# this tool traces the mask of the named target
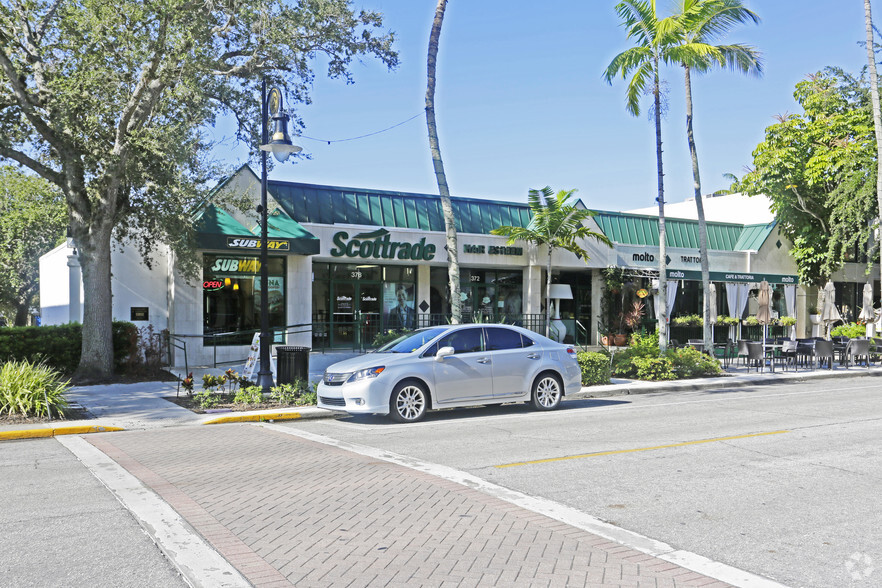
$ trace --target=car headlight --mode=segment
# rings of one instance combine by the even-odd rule
[[[385,368],[384,366],[378,366],[364,369],[353,372],[347,380],[347,383],[355,382],[360,380],[377,377]]]

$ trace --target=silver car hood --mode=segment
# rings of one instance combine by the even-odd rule
[[[412,353],[370,353],[338,362],[328,367],[325,371],[327,373],[349,373],[363,369],[379,366],[387,366],[398,362],[402,360],[412,359],[418,355],[415,351]]]

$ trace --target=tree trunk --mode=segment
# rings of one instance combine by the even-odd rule
[[[28,324],[29,309],[30,305],[28,302],[21,302],[16,305],[15,310],[14,326],[18,327],[21,326],[27,326]]]
[[[658,194],[657,199],[659,211],[659,292],[658,324],[659,346],[662,353],[666,352],[667,340],[667,318],[668,314],[667,303],[666,254],[666,236],[664,210],[664,178],[662,153],[661,120],[660,84],[659,75],[659,59],[657,54],[654,58],[654,80],[653,93],[654,99],[658,181]]]
[[[874,127],[877,150],[876,188],[879,217],[876,222],[882,222],[882,174],[879,169],[879,163],[882,159],[882,114],[880,114],[880,104],[877,69],[875,59],[871,6],[870,0],[864,0],[868,65],[870,76],[870,85],[872,104]],[[880,264],[880,277],[882,277],[882,264]]]
[[[712,325],[710,323],[710,289],[707,235],[707,227],[704,213],[697,151],[693,131],[693,115],[690,70],[689,66],[684,66],[685,74],[686,117],[687,137],[692,163],[694,183],[694,193],[698,218],[699,238],[699,253],[701,269],[703,300],[703,335],[705,350],[713,349]]]
[[[85,235],[76,240],[82,273],[84,291],[88,293],[83,302],[82,353],[75,377],[81,381],[90,381],[108,378],[113,372],[111,265],[111,241],[112,223],[96,223],[92,222],[92,231],[86,234],[86,229],[73,227],[75,235]]]
[[[459,270],[456,225],[437,135],[434,104],[437,54],[440,34],[447,2],[447,0],[438,0],[429,42],[427,64],[426,116],[430,149],[439,192],[446,231],[451,312],[451,323],[456,324],[462,323],[462,302],[460,294],[460,274]]]

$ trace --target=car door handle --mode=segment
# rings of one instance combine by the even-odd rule
[[[477,363],[486,364],[490,363],[490,358],[481,358],[477,360],[476,359]]]
[[[535,353],[527,355],[527,358],[532,359],[540,359],[540,355]]]

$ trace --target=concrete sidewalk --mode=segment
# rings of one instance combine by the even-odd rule
[[[133,384],[121,384],[75,387],[69,392],[69,400],[87,411],[89,418],[75,421],[54,421],[50,423],[0,425],[0,440],[28,438],[118,430],[138,430],[193,425],[238,422],[317,418],[331,418],[342,413],[307,406],[253,411],[218,411],[207,414],[197,414],[163,398],[184,394],[177,382],[145,382]],[[796,371],[748,372],[742,367],[733,367],[720,377],[660,382],[614,379],[612,384],[586,387],[564,399],[595,398],[624,395],[666,392],[723,389],[806,380],[863,376],[882,376],[882,365],[868,368],[860,367]],[[191,368],[195,380],[199,382],[203,373],[223,373],[221,368]]]

